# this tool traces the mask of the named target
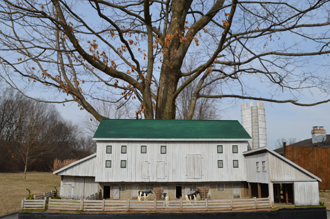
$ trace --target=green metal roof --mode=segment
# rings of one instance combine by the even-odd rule
[[[251,137],[237,120],[129,120],[104,119],[101,122],[94,136],[95,139],[120,139],[124,138],[145,139],[250,139]]]

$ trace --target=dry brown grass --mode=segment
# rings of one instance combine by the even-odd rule
[[[327,191],[321,191],[319,192],[320,196],[320,202],[324,202],[326,208],[329,209],[330,209],[330,192],[329,190]]]
[[[30,189],[32,194],[36,194],[36,195],[54,190],[55,185],[59,190],[60,184],[60,176],[54,175],[48,172],[49,173],[28,172],[26,181],[22,178],[24,177],[23,173],[0,173],[0,215],[2,215],[16,211],[21,210],[21,200],[27,197],[28,195],[26,188]]]
[[[53,166],[52,171],[55,171],[62,168],[63,167],[68,165],[78,160],[74,159],[70,159],[64,160],[62,161],[56,158],[54,161],[54,162]]]

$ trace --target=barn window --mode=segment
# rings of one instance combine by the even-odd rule
[[[217,145],[217,153],[223,153],[223,145]]]
[[[234,168],[238,168],[239,167],[239,163],[238,160],[233,160],[233,166]]]
[[[146,154],[147,152],[147,146],[145,145],[141,145],[141,152],[142,154]]]
[[[225,184],[223,183],[219,184],[217,184],[217,190],[220,191],[224,191],[225,189]]]
[[[121,154],[126,154],[127,152],[127,146],[126,145],[122,145],[121,148]]]
[[[111,160],[106,160],[105,167],[107,168],[111,168]]]
[[[266,165],[265,161],[262,161],[262,171],[265,172],[266,170]]]
[[[166,154],[166,146],[161,146],[160,154],[161,153],[162,154]]]
[[[126,189],[126,185],[125,184],[121,184],[120,187],[120,191],[125,191]]]
[[[259,162],[256,162],[256,171],[259,172],[260,172],[259,167]]]
[[[238,153],[238,145],[232,145],[232,153]]]
[[[121,160],[120,166],[122,167],[120,168],[126,168],[126,160]]]
[[[223,160],[218,160],[218,168],[223,168]]]
[[[106,153],[108,154],[112,154],[112,146],[111,145],[107,145],[106,148]]]
[[[154,188],[154,184],[146,184],[146,191],[153,190]]]

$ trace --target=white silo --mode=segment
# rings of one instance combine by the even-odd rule
[[[252,138],[252,139],[249,143],[251,148],[254,149],[261,147],[267,146],[266,120],[265,119],[265,108],[263,103],[261,103],[257,102],[255,107],[251,101],[249,107],[247,103],[242,104],[241,107],[242,125]]]

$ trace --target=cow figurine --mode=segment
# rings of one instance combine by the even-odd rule
[[[150,190],[148,191],[138,191],[138,200],[141,201],[141,199],[143,196],[145,201],[146,200],[148,196],[149,195],[154,193]]]
[[[186,200],[189,201],[195,200],[196,202],[197,198],[197,195],[201,193],[197,190],[195,192],[190,194],[186,195]]]
[[[169,201],[169,195],[168,197],[167,193],[163,193],[162,196],[164,201]]]

